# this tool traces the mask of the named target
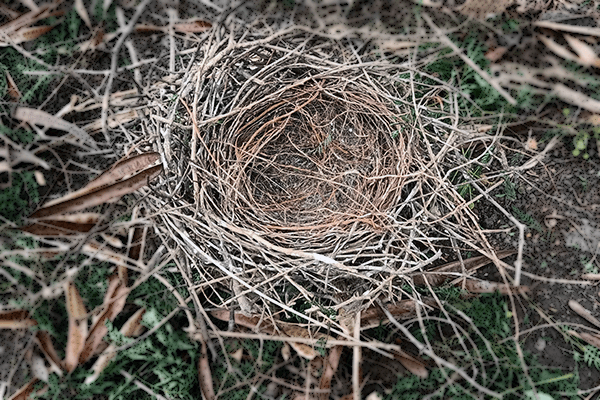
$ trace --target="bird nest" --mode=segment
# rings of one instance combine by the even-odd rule
[[[205,291],[206,297],[216,306],[239,306],[245,312],[280,309],[292,312],[291,304],[300,296],[310,303],[327,304],[335,309],[382,295],[388,300],[403,297],[402,284],[413,284],[412,276],[421,273],[465,242],[471,250],[487,243],[468,204],[449,181],[447,164],[450,147],[440,138],[448,132],[448,125],[431,120],[418,121],[406,70],[385,62],[372,60],[356,51],[356,44],[343,45],[338,41],[294,28],[271,35],[241,33],[219,40],[216,34],[201,45],[195,60],[184,73],[168,76],[154,90],[153,114],[160,117],[145,125],[154,135],[154,147],[163,155],[166,177],[155,189],[164,195],[147,202],[151,216],[155,214],[164,244],[181,257],[188,269],[188,284]]]

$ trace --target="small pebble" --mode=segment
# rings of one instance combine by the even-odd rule
[[[540,352],[544,350],[546,346],[546,342],[543,338],[539,338],[536,343],[535,345],[535,349]]]

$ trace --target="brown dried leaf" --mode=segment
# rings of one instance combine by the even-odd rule
[[[114,345],[107,346],[102,354],[98,358],[93,365],[91,369],[93,374],[87,377],[84,383],[88,385],[96,381],[102,372],[110,363],[116,355],[116,349]],[[122,334],[128,337],[133,337],[138,336],[142,332],[144,328],[141,321],[146,309],[142,308],[132,315],[126,322],[120,330]]]
[[[235,313],[234,318],[235,323],[258,332],[260,332],[271,335],[276,335],[277,332],[274,326],[269,322],[258,316],[249,317],[241,313]],[[211,315],[216,318],[222,321],[228,322],[230,318],[230,311],[225,309],[215,310],[211,311]]]
[[[501,46],[496,48],[485,53],[485,58],[494,63],[501,59],[504,54],[508,51],[508,47],[506,47]]]
[[[201,351],[200,356],[198,362],[198,374],[200,386],[203,397],[209,400],[214,400],[215,398],[212,376],[209,363],[207,351],[207,345],[203,339],[201,342]]]
[[[313,334],[308,330],[302,327],[295,325],[282,323],[280,327],[281,331],[286,335],[294,338],[315,339],[324,340],[323,344],[326,346],[328,340],[335,340],[332,337],[318,332]],[[289,342],[289,344],[299,355],[308,360],[312,360],[316,357],[320,355],[318,351],[316,351],[314,347],[303,343],[293,342]]]
[[[86,8],[84,4],[83,0],[75,0],[74,4],[74,8],[77,13],[84,22],[91,31],[92,27],[91,22]]]
[[[32,326],[38,325],[36,321],[30,318],[28,311],[24,310],[12,310],[10,311],[4,311],[0,312],[0,329],[26,329]]]
[[[388,322],[386,315],[380,308],[381,307],[375,305],[370,307],[366,310],[362,311],[361,316],[361,330],[370,329]],[[397,319],[409,319],[416,316],[415,300],[403,300],[401,301],[387,306],[388,311]],[[425,304],[432,306],[435,306],[433,299],[424,299]]]
[[[444,274],[460,272],[462,269],[460,261],[454,261],[435,268],[427,272],[426,274],[428,282],[433,286],[440,286],[452,277],[452,276]],[[493,261],[486,256],[477,256],[479,257],[474,257],[464,260],[464,266],[467,271],[474,271],[492,262]],[[516,253],[516,252],[512,250],[498,251],[496,255],[499,260],[507,257]],[[426,285],[422,273],[413,277],[413,279],[416,285]]]
[[[174,30],[184,33],[199,33],[204,32],[208,30],[212,27],[212,23],[202,20],[188,20],[190,21],[174,24]]]
[[[62,368],[62,363],[56,351],[52,341],[51,337],[48,332],[39,330],[36,334],[36,342],[48,361],[53,367],[54,371],[60,375],[61,373],[60,368]]]
[[[148,180],[155,178],[162,170],[162,166],[158,165],[143,171],[132,177],[117,183],[100,188],[74,199],[72,199],[40,209],[30,216],[30,218],[42,218],[57,214],[62,214],[74,211],[78,211],[120,198],[122,196],[133,192],[146,185]]]
[[[107,121],[107,126],[112,129],[118,127],[122,124],[130,122],[138,118],[138,112],[135,110],[126,110],[115,114],[110,116]],[[83,127],[86,132],[93,133],[97,132],[102,130],[102,121],[99,119]]]
[[[8,399],[11,400],[27,400],[29,399],[31,394],[33,394],[35,384],[39,381],[37,378],[33,378],[32,380],[27,383],[23,386]]]
[[[114,321],[114,320],[122,310],[125,304],[127,296],[131,290],[116,278],[118,284],[114,291],[114,295],[107,299],[105,296],[104,306],[104,310],[100,315],[91,328],[79,357],[79,363],[83,364],[89,360],[97,351],[103,339],[108,332],[108,329],[106,325],[106,320]]]
[[[155,164],[160,158],[159,153],[146,153],[120,160],[109,169],[98,176],[81,189],[66,195],[61,198],[50,201],[44,206],[47,207],[64,202],[64,201],[79,197],[84,194],[89,193],[99,188],[112,184],[141,172],[147,168]]]
[[[6,70],[7,87],[9,96],[15,101],[19,101],[22,95],[18,87],[14,81],[8,70]]]
[[[95,224],[83,224],[54,220],[46,220],[31,224],[19,229],[22,231],[27,232],[33,235],[42,236],[65,236],[74,235],[87,232],[94,228]]]
[[[22,107],[17,107],[13,116],[14,118],[34,125],[38,125],[63,131],[65,131],[78,138],[83,142],[88,144],[95,148],[97,148],[95,141],[87,132],[76,125],[55,116],[44,111],[32,108]]]
[[[394,358],[400,362],[408,371],[421,378],[425,380],[428,376],[428,371],[425,366],[425,362],[419,358],[411,355],[405,352],[400,350],[401,351],[393,351]]]
[[[514,3],[514,0],[468,0],[459,8],[459,12],[464,15],[477,19],[486,19],[493,15],[499,14],[503,12]]]
[[[576,301],[571,299],[568,303],[569,307],[580,316],[598,327],[600,327],[600,321],[593,316],[590,311],[586,309],[582,306]]]
[[[82,299],[74,283],[69,282],[65,290],[66,300],[66,304],[69,320],[69,327],[68,338],[64,363],[65,368],[69,373],[77,367],[80,355],[84,347],[88,331],[86,310]]]
[[[321,377],[319,385],[319,389],[324,390],[331,390],[331,383],[334,376],[338,368],[341,355],[343,351],[343,346],[335,346],[330,349],[328,357],[326,359],[326,363],[325,368]],[[328,400],[330,396],[330,393],[320,393],[320,400]]]
[[[576,61],[580,64],[584,66],[591,66],[596,64],[600,61],[597,56],[595,50],[590,46],[584,42],[570,35],[565,34],[564,36],[567,41],[573,50],[577,53],[578,57]]]
[[[506,295],[512,293],[525,293],[529,291],[529,286],[517,286],[519,287],[508,286],[504,283],[500,283],[487,281],[479,281],[468,279],[465,282],[465,289],[470,292],[475,293],[493,293],[498,291],[502,294]],[[456,286],[460,286],[463,282],[459,282]]]

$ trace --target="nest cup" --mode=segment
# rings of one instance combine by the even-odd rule
[[[297,84],[299,78],[293,75],[285,80],[261,86],[241,104],[242,111],[221,123],[207,143],[209,157],[203,157],[206,174],[202,177],[213,188],[211,197],[202,206],[217,216],[249,230],[265,235],[279,245],[305,249],[323,249],[324,236],[339,235],[339,240],[347,240],[352,231],[384,233],[391,225],[389,219],[390,211],[400,203],[404,177],[409,170],[411,157],[402,135],[394,127],[394,114],[388,100],[382,99],[369,87],[358,82],[349,82],[334,76],[327,76]],[[285,90],[270,99],[260,101],[283,86]],[[305,67],[303,74],[316,73]]]

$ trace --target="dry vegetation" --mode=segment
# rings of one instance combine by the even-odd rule
[[[510,208],[514,182],[534,175],[561,144],[560,135],[531,136],[534,129],[562,128],[574,145],[573,156],[600,153],[600,133],[590,128],[600,110],[595,94],[597,58],[595,29],[538,19],[554,10],[597,22],[599,5],[559,2],[455,1],[376,5],[313,1],[230,5],[201,1],[178,10],[156,0],[90,6],[75,0],[73,7],[58,3],[1,6],[6,19],[0,27],[0,43],[26,67],[6,72],[2,161],[3,199],[15,199],[14,208],[3,213],[1,271],[4,278],[0,327],[24,332],[37,326],[19,356],[31,365],[31,378],[18,392],[12,381],[20,361],[7,371],[0,392],[21,400],[29,396],[134,397],[141,393],[156,398],[362,398],[385,388],[387,395],[547,399],[548,393],[578,398],[575,375],[538,367],[523,348],[519,333],[532,281],[591,286],[592,274],[578,280],[542,276],[524,270],[526,236],[536,219]],[[566,330],[540,312],[588,362],[600,366],[596,331]],[[36,103],[28,74],[60,84]],[[392,364],[393,378],[378,382],[369,359]],[[600,323],[575,300],[569,306],[595,326]],[[480,35],[461,32],[466,25],[491,31],[484,46]],[[516,46],[510,21],[528,21]],[[476,274],[487,264],[495,266],[495,282]],[[518,60],[519,47],[535,42],[536,57],[527,52]],[[559,111],[567,106],[577,108],[577,122]],[[492,10],[507,27],[484,21]],[[61,28],[62,40],[41,42]],[[363,23],[364,13],[374,15],[375,23]],[[47,184],[43,202],[36,188]],[[30,197],[23,204],[22,185]],[[524,137],[515,126],[530,129]]]

